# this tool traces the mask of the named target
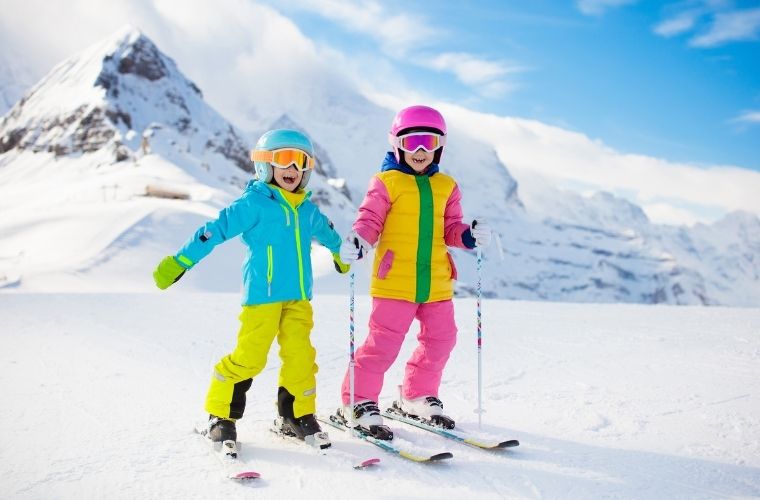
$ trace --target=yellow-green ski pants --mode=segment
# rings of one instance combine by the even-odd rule
[[[316,375],[318,368],[315,362],[316,352],[310,341],[310,335],[313,325],[313,310],[308,300],[298,300],[248,306],[244,306],[240,316],[241,325],[236,346],[232,353],[222,358],[215,367],[205,405],[207,412],[216,416],[235,419],[242,418],[245,407],[245,394],[251,385],[251,379],[264,369],[272,342],[276,336],[280,347],[279,355],[282,361],[278,383],[294,396],[293,411],[295,417],[316,413]]]

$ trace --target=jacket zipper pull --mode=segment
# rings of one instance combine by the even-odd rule
[[[290,226],[290,213],[288,209],[283,205],[281,203],[281,207],[282,207],[286,217],[286,226]]]

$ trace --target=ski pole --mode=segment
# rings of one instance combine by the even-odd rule
[[[482,347],[482,332],[481,309],[482,287],[482,249],[478,246],[477,251],[477,298],[476,302],[477,306],[477,354],[478,376],[478,408],[475,410],[478,415],[478,424],[480,430],[482,426],[482,414],[484,410],[482,407],[482,357],[481,353]]]
[[[354,320],[355,302],[355,274],[353,270],[350,273],[349,325],[349,330],[350,346],[349,350],[350,354],[349,367],[349,379],[350,401],[351,427],[355,427],[354,405],[355,401],[354,380],[354,369],[355,365],[354,346],[354,334],[355,324]]]
[[[500,261],[504,263],[504,252],[503,247],[500,236],[498,233],[494,233],[493,235],[495,239],[497,244],[497,248],[499,255]]]

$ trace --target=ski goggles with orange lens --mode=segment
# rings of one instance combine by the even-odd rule
[[[266,162],[278,168],[286,169],[293,165],[300,171],[310,170],[314,168],[315,158],[300,149],[284,148],[271,151],[265,150],[253,150],[251,154],[251,160],[259,162]]]
[[[406,152],[413,153],[421,148],[429,152],[433,152],[445,145],[445,136],[429,132],[414,132],[412,133],[396,137],[393,145]]]

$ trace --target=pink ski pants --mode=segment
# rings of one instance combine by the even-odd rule
[[[455,345],[457,329],[454,318],[453,300],[449,300],[420,304],[397,299],[373,298],[368,337],[362,346],[355,352],[354,401],[369,400],[377,402],[383,385],[384,375],[397,358],[406,334],[416,316],[421,326],[417,338],[419,343],[412,356],[407,363],[402,388],[404,398],[413,399],[425,396],[437,397],[443,370]],[[350,401],[349,375],[347,371],[342,386],[342,401],[346,406]]]

